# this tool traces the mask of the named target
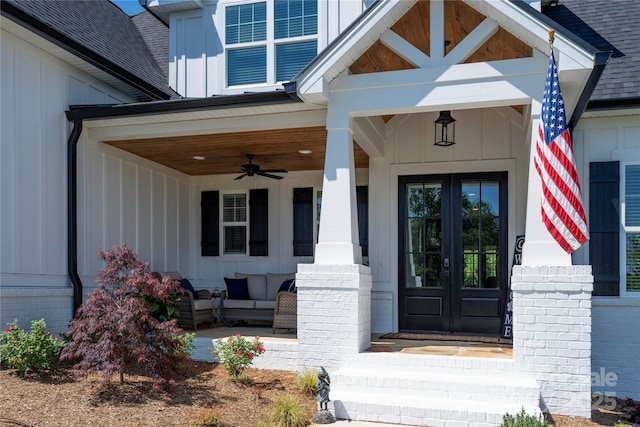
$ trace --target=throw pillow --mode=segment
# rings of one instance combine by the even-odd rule
[[[180,284],[181,287],[186,290],[190,291],[193,295],[193,299],[198,299],[198,297],[195,290],[192,285],[188,279],[182,278],[184,279],[179,280]]]
[[[249,300],[250,298],[248,287],[248,282],[246,278],[238,279],[224,277],[227,290],[227,299],[244,300]]]
[[[288,279],[290,280],[285,280],[281,285],[278,291],[279,292],[292,292],[294,287],[294,279]]]

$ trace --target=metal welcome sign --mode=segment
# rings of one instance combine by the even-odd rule
[[[512,339],[513,337],[513,331],[512,327],[513,319],[513,301],[511,287],[511,280],[509,277],[509,285],[504,313],[504,314],[501,338]],[[522,255],[522,250],[525,239],[524,235],[516,237],[514,253],[512,265],[521,265]]]

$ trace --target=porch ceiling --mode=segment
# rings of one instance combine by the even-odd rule
[[[250,153],[255,155],[254,163],[260,165],[261,169],[285,169],[289,171],[324,170],[325,148],[327,132],[324,126],[294,128],[198,135],[189,135],[173,137],[104,141],[107,144],[192,176],[227,174],[240,174],[242,164],[248,163],[246,155]],[[355,163],[357,168],[368,168],[368,155],[354,142]],[[311,154],[300,154],[298,150],[312,150]],[[192,156],[204,156],[205,160],[195,160]]]

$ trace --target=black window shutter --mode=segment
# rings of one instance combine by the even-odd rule
[[[313,209],[313,188],[309,187],[305,188],[294,188],[293,193],[293,215],[294,229],[293,238],[294,256],[313,256],[313,230],[314,226]]]
[[[362,249],[362,256],[368,256],[368,186],[357,186],[356,189],[359,236],[359,243]]]
[[[619,184],[620,180],[619,171],[619,162],[590,162],[590,182],[589,193],[590,231],[589,256],[593,271],[594,279],[594,296],[618,296],[620,279],[619,244],[620,233],[619,204]]]
[[[201,256],[219,256],[219,191],[205,191],[201,193]]]
[[[268,189],[255,189],[249,191],[249,206],[250,210],[249,227],[249,256],[268,256]]]

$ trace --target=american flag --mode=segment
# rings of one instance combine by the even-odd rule
[[[534,160],[536,169],[541,179],[542,189],[541,213],[543,221],[547,229],[558,243],[567,253],[571,254],[589,239],[589,235],[582,200],[581,192],[572,149],[572,142],[566,118],[563,98],[560,89],[558,75],[553,50],[551,49],[548,72],[546,79],[544,96],[538,130],[538,135]]]

